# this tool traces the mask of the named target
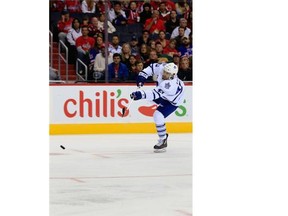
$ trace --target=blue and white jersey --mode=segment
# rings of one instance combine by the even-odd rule
[[[139,74],[139,76],[142,76],[146,78],[146,79],[150,76],[156,76],[157,78],[157,86],[153,90],[149,90],[143,91],[145,95],[147,100],[155,100],[161,97],[165,100],[169,101],[172,105],[177,106],[178,106],[183,102],[184,98],[184,85],[183,81],[178,78],[176,74],[173,79],[165,80],[162,79],[163,71],[164,67],[166,63],[152,63],[151,65],[142,70]]]

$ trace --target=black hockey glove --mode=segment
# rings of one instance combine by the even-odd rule
[[[139,91],[135,91],[137,92],[133,92],[130,94],[130,98],[134,100],[139,100],[143,98],[142,95],[143,94]]]
[[[146,80],[146,78],[142,76],[138,76],[136,82],[136,84],[139,88],[143,86]]]

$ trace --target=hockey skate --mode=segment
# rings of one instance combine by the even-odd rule
[[[160,139],[159,139],[157,144],[155,145],[154,146],[154,152],[157,153],[166,152],[167,144],[168,134],[166,134],[166,138],[162,140]]]

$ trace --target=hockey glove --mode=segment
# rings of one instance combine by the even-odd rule
[[[143,98],[145,98],[145,94],[143,91],[143,93],[139,91],[135,91],[137,92],[134,92],[130,94],[130,98],[134,100],[139,100]]]
[[[136,84],[139,88],[143,86],[146,80],[146,78],[142,76],[138,76],[136,82]]]

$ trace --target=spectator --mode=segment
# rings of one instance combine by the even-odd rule
[[[189,67],[189,61],[187,61],[183,59],[181,59],[180,62],[180,66],[177,76],[183,81],[193,81],[193,75],[192,68]]]
[[[150,1],[150,3],[152,7],[153,11],[158,10],[159,6],[160,6],[161,0],[152,0],[154,1]]]
[[[146,21],[144,25],[144,29],[149,31],[149,32],[154,40],[155,39],[157,38],[159,33],[161,30],[165,31],[164,21],[163,23],[163,21],[159,19],[159,11],[155,10],[154,10],[151,18],[147,20]]]
[[[64,1],[54,0],[50,0],[49,3],[49,7],[51,12],[59,12],[63,11],[65,7],[65,3]]]
[[[140,24],[141,22],[143,26],[144,25],[146,21],[147,20],[151,18],[152,17],[151,6],[150,4],[146,2],[146,3],[143,4],[143,10],[140,14]]]
[[[98,29],[98,21],[97,17],[93,16],[91,19],[91,24],[88,25],[89,36],[94,38],[95,40],[96,38],[100,32]]]
[[[118,0],[121,4],[121,8],[125,13],[126,17],[128,17],[127,14],[130,9],[129,8],[130,0]]]
[[[77,51],[76,46],[76,39],[81,36],[82,36],[82,34],[80,26],[80,20],[76,18],[75,17],[72,23],[72,27],[69,31],[67,35],[67,40],[68,50],[69,56],[68,54],[69,59],[69,61],[68,59],[69,64],[75,64],[76,62]]]
[[[164,37],[166,37],[166,35],[165,31],[160,31],[159,33],[159,37],[156,41],[156,42],[160,42],[162,44],[163,48],[166,48],[169,44],[169,40],[168,40]]]
[[[141,71],[143,70],[144,66],[142,61],[137,61],[136,64],[136,72],[137,74]]]
[[[85,15],[82,20],[81,28],[83,26],[89,26],[90,22],[89,24],[89,17]]]
[[[173,63],[177,65],[179,69],[180,65],[180,55],[178,54],[174,54],[173,57]]]
[[[101,51],[98,55],[97,53],[94,63],[93,72],[93,78],[96,80],[104,80],[105,76],[105,65],[106,67],[105,60],[105,46],[104,43],[101,47]],[[111,64],[113,62],[113,58],[111,53],[108,52],[108,64]],[[91,79],[91,75],[90,78]]]
[[[144,68],[148,67],[151,63],[156,63],[158,62],[158,58],[157,53],[155,49],[151,49],[149,54],[149,58],[147,60],[144,64]]]
[[[172,10],[176,10],[176,7],[174,2],[170,0],[161,0],[161,3],[165,3],[167,10],[171,12]]]
[[[142,44],[140,48],[140,55],[141,61],[145,62],[145,61],[149,59],[149,50],[147,45],[146,44]]]
[[[98,15],[98,18],[101,14],[105,14],[105,4],[108,4],[108,10],[110,10],[111,6],[110,0],[104,0],[106,1],[102,0],[98,0],[96,4],[96,11],[95,13],[97,17]]]
[[[179,30],[178,32],[179,27],[183,27],[185,32],[184,34],[187,36],[189,36],[190,32],[191,34],[191,29],[187,27],[187,20],[185,18],[181,18],[180,21],[180,22],[179,26],[174,29],[172,33],[170,38],[172,39],[178,36],[179,34]]]
[[[101,13],[98,21],[98,30],[102,33],[104,34],[104,30],[105,14],[103,13]],[[108,32],[108,34],[114,33],[116,30],[115,28],[109,20],[107,20]]]
[[[94,0],[83,0],[81,4],[81,9],[83,14],[91,14],[95,13],[95,5],[96,5]]]
[[[131,54],[135,55],[139,55],[139,47],[136,45],[138,45],[138,41],[136,35],[133,35],[130,42],[131,52]]]
[[[113,61],[112,63],[108,65],[108,80],[111,82],[117,82],[126,81],[128,77],[128,70],[127,66],[123,63],[119,62],[121,61],[121,55],[118,53],[114,53],[113,56]]]
[[[69,12],[67,10],[63,10],[61,14],[61,20],[59,20],[57,26],[59,34],[58,35],[59,41],[63,41],[61,42],[66,43],[66,39],[68,31],[72,28],[72,26],[73,18],[71,18]]]
[[[175,5],[178,17],[184,18],[185,13],[190,12],[190,8],[188,2],[187,4],[187,0],[178,0],[178,1]]]
[[[125,13],[121,8],[121,3],[119,2],[114,2],[114,6],[113,7],[109,12],[109,16],[108,20],[114,25],[126,25],[127,21],[127,19]]]
[[[49,80],[60,80],[60,78],[57,70],[51,67],[49,67]]]
[[[129,4],[129,10],[128,10],[126,15],[127,19],[127,23],[129,24],[133,24],[141,22],[140,21],[140,15],[137,11],[137,5],[135,1],[131,1]]]
[[[101,53],[102,46],[106,46],[105,45],[103,41],[103,39],[101,35],[100,35],[98,36],[97,36],[95,45],[94,46],[91,50],[90,48],[89,54],[89,58],[90,60],[89,69],[90,71],[93,70],[94,64],[95,59],[97,54],[100,53]]]
[[[158,58],[158,62],[162,63],[165,62],[172,62],[172,60],[173,60],[171,56],[168,55],[163,53],[163,47],[161,43],[160,42],[156,42],[156,50]]]
[[[67,9],[71,14],[80,13],[81,13],[81,5],[79,0],[66,0],[66,3]]]
[[[128,68],[129,74],[128,79],[131,80],[136,80],[136,78],[138,74],[136,71],[137,71],[136,62],[136,57],[134,55],[130,55],[129,59],[129,63]]]
[[[81,36],[76,39],[77,57],[88,67],[89,67],[90,61],[89,55],[89,51],[94,47],[95,43],[95,42],[94,38],[88,36],[89,31],[87,26],[82,26],[82,36]],[[78,73],[83,74],[84,70],[84,68],[82,64],[80,64],[80,66],[78,69]]]
[[[166,7],[166,3],[165,2],[161,2],[159,6],[159,19],[163,20],[164,23],[166,23],[166,21],[170,19],[170,11],[168,11]]]
[[[138,41],[138,45],[141,46],[143,44],[144,44],[148,45],[149,39],[149,31],[145,30],[143,30],[142,34],[143,35],[139,37]]]
[[[121,53],[122,48],[119,44],[119,37],[118,35],[114,35],[112,38],[112,42],[109,46],[108,48],[109,52],[113,53],[111,54],[117,53]]]
[[[128,67],[129,63],[129,58],[131,54],[131,48],[129,43],[125,43],[122,45],[121,56],[121,62],[127,65]]]
[[[166,29],[166,32],[170,34],[171,35],[174,29],[179,26],[179,18],[178,20],[176,10],[172,10],[170,13],[170,19],[166,21],[165,25]],[[170,39],[170,36],[169,37]]]
[[[175,55],[173,54],[178,54],[178,50],[176,49],[176,45],[177,43],[175,39],[171,39],[168,46],[163,49],[163,53],[168,55],[172,57]]]
[[[94,60],[96,56],[96,55],[101,52],[102,47],[103,45],[105,46],[103,39],[104,38],[100,35],[99,34],[96,38],[96,42],[94,48],[89,52],[91,53],[93,49],[95,53],[94,56]]]
[[[182,46],[182,39],[185,35],[185,28],[183,27],[179,27],[178,30],[178,36],[175,37],[174,39],[175,39],[177,44],[176,47],[178,47]]]
[[[178,50],[181,54],[181,56],[185,56],[184,55],[188,57],[189,58],[191,58],[193,53],[192,52],[192,44],[190,43],[190,39],[186,36],[185,35],[182,39],[182,44],[178,49]]]
[[[156,49],[156,41],[152,39],[148,41],[150,42],[148,44],[151,49]]]

